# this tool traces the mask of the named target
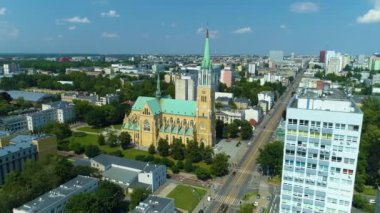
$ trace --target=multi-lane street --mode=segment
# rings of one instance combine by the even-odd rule
[[[226,180],[224,184],[216,194],[216,199],[212,200],[206,211],[211,213],[216,212],[234,212],[236,208],[241,204],[240,199],[245,192],[245,188],[252,177],[253,172],[256,168],[256,162],[259,152],[259,148],[268,143],[271,139],[273,132],[276,128],[289,101],[292,96],[292,93],[298,85],[301,79],[302,74],[300,72],[295,79],[293,84],[289,86],[281,98],[277,102],[273,109],[271,110],[269,115],[263,121],[258,129],[257,129],[255,137],[252,139],[251,144],[241,161],[238,164],[238,169],[235,175],[230,175]]]

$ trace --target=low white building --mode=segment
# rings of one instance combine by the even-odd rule
[[[174,199],[170,198],[160,197],[152,195],[149,195],[144,201],[140,202],[138,206],[133,210],[132,209],[132,213],[173,213],[177,212],[174,205]]]
[[[215,92],[215,100],[221,97],[225,97],[231,99],[233,99],[234,95],[233,97],[233,93],[221,92]]]
[[[17,115],[15,116],[9,116],[0,118],[0,129],[3,130],[11,132],[15,132],[28,130],[28,127],[26,117],[21,115]]]
[[[263,117],[263,113],[262,109],[258,107],[253,107],[255,108],[251,108],[244,110],[244,116],[245,120],[246,120],[254,124],[255,125],[261,122],[261,121]]]
[[[13,208],[13,213],[49,213],[53,212],[56,213],[65,212],[65,205],[71,197],[75,195],[80,193],[91,192],[95,191],[98,185],[98,179],[90,177],[80,175],[75,178],[50,191],[23,205],[17,208]]]
[[[150,190],[154,191],[160,186],[166,182],[166,166],[162,165],[153,164],[153,163],[131,160],[110,155],[101,154],[91,159],[91,167],[98,169],[102,173],[103,179],[116,183],[120,185],[125,188],[132,188],[136,186],[149,188]]]
[[[258,99],[259,103],[261,101],[266,101],[268,104],[268,109],[267,109],[268,111],[273,107],[274,103],[274,93],[270,91],[263,91],[259,93],[258,94]]]
[[[230,124],[233,123],[234,120],[243,120],[244,118],[244,111],[234,110],[229,110],[225,109],[227,110],[222,110],[218,111],[215,113],[216,119],[221,121],[226,124]]]
[[[99,98],[97,102],[96,101],[96,105],[101,106],[105,105],[110,104],[113,102],[119,102],[119,95],[115,94],[106,94],[106,96],[100,97]]]

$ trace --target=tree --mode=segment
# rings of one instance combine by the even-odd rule
[[[242,140],[247,140],[251,138],[253,133],[252,125],[247,121],[245,120],[240,122],[240,136]]]
[[[191,162],[198,162],[202,160],[202,156],[200,152],[199,151],[199,146],[197,141],[190,141],[187,143],[186,150],[186,159],[189,159],[193,161]]]
[[[216,120],[216,137],[219,138],[223,138],[224,130],[225,125],[224,125],[223,121],[219,120]]]
[[[172,142],[171,147],[171,156],[176,160],[183,160],[185,156],[185,147],[181,140],[178,140],[176,139]]]
[[[218,177],[223,176],[227,174],[228,174],[228,159],[229,157],[224,153],[219,153],[215,155],[211,164],[211,173],[216,176]]]
[[[279,141],[276,141],[265,145],[264,148],[259,150],[259,156],[257,160],[257,161],[265,171],[266,170],[271,175],[280,175],[281,173],[282,168],[283,150],[283,143]]]
[[[168,156],[169,154],[169,149],[170,147],[167,140],[160,138],[158,142],[158,146],[157,149],[158,153],[162,156]]]
[[[100,181],[100,182],[96,191],[95,192],[95,197],[96,195],[98,201],[101,205],[99,207],[99,212],[116,212],[116,211],[120,206],[124,199],[124,193],[122,188],[118,185],[114,183],[107,181]]]
[[[353,198],[353,202],[352,204],[355,208],[362,209],[364,208],[367,202],[365,198],[361,195],[357,194],[355,194]]]
[[[190,159],[186,159],[184,162],[184,170],[187,172],[191,172],[195,169],[194,168],[192,164],[192,160]]]
[[[85,155],[90,158],[92,158],[100,154],[100,150],[98,146],[96,145],[87,145],[85,148]]]
[[[74,151],[76,155],[77,154],[83,154],[85,150],[84,146],[78,142],[71,142],[69,146],[69,149]]]
[[[65,206],[65,212],[70,213],[97,213],[99,212],[99,208],[97,200],[93,193],[80,193],[71,197],[68,202]]]
[[[116,135],[114,133],[110,132],[108,135],[107,144],[108,146],[113,147],[117,146],[118,144],[118,139]]]
[[[139,203],[140,202],[147,198],[149,194],[149,192],[145,189],[139,188],[135,188],[137,189],[134,189],[130,196],[130,207],[129,205],[130,210],[134,209]]]
[[[97,142],[98,140],[98,144],[102,146],[103,145],[105,145],[105,139],[103,135],[101,133],[98,137]]]
[[[154,144],[153,143],[149,146],[148,150],[149,154],[153,155],[157,152],[156,151]]]
[[[99,128],[107,125],[108,124],[105,117],[106,117],[106,113],[102,108],[98,107],[94,107],[91,111],[87,112],[86,116],[85,114],[85,119],[88,124],[97,128]]]
[[[122,149],[126,149],[130,146],[132,138],[131,140],[131,138],[130,134],[127,132],[121,132],[121,133],[118,138],[119,140],[120,145]]]
[[[198,167],[195,171],[195,173],[198,179],[205,181],[206,180],[210,179],[211,177],[210,171],[204,168],[200,167]]]
[[[227,132],[229,133],[229,137],[232,138],[236,138],[238,136],[239,130],[239,124],[238,126],[237,122],[233,122],[227,126],[227,130],[228,128]]]
[[[212,159],[214,152],[211,146],[206,146],[203,154],[203,160],[206,164],[210,164],[212,163]]]
[[[64,124],[56,122],[49,122],[49,123],[42,127],[41,131],[44,133],[48,134],[52,134],[56,135],[58,142],[60,142],[64,139],[71,136],[72,134],[72,132],[68,124]]]

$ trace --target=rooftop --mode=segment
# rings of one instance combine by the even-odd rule
[[[31,92],[22,91],[16,90],[11,90],[6,92],[12,97],[10,98],[15,99],[22,98],[27,101],[38,102],[45,98],[50,97],[53,95],[43,93]]]
[[[165,198],[152,195],[149,195],[147,199],[145,199],[142,203],[141,201],[137,207],[133,210],[132,209],[132,213],[154,213],[163,211],[171,202],[174,202],[174,200],[170,198]]]
[[[67,197],[70,197],[75,194],[78,193],[79,189],[95,184],[99,181],[95,178],[84,176],[79,175],[75,178],[52,190],[29,202],[16,209],[26,212],[39,212],[57,202]]]
[[[311,89],[304,89],[290,101],[288,107],[291,108],[295,108],[313,110],[319,110],[340,112],[361,113],[361,111],[352,100],[349,96],[342,91],[337,89],[333,89],[326,91],[321,95],[315,90]]]
[[[115,165],[132,168],[138,170],[142,171],[149,172],[153,170],[157,167],[162,165],[157,165],[152,163],[139,161],[127,159],[110,155],[105,154],[101,154],[91,159],[105,166],[106,167],[113,165]]]

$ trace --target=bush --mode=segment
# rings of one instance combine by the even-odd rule
[[[69,142],[68,140],[65,140],[58,142],[57,146],[58,150],[69,151],[70,151]]]
[[[98,146],[96,145],[89,145],[85,147],[85,155],[90,158],[92,158],[100,154],[100,150]]]
[[[162,159],[161,157],[160,164],[166,165],[164,166],[168,167],[172,167],[175,163],[171,160],[165,157],[163,157]]]
[[[207,180],[211,178],[211,174],[209,170],[208,170],[204,168],[200,167],[196,169],[195,172],[196,175],[198,179],[203,180]]]
[[[194,169],[192,164],[192,160],[186,159],[184,163],[184,170],[187,172],[192,172]]]
[[[87,136],[87,134],[83,132],[73,132],[73,136],[76,137],[83,137]]]
[[[137,155],[135,158],[135,160],[140,161],[145,161],[145,157],[147,156],[143,155]]]
[[[79,143],[77,142],[73,142],[75,143],[71,143],[69,146],[69,148],[75,152],[75,154],[83,154],[85,150],[83,146]]]
[[[117,150],[112,152],[111,152],[108,154],[113,155],[119,157],[124,157],[124,155],[122,151],[121,150]]]
[[[362,209],[364,208],[367,202],[365,198],[362,196],[358,194],[355,194],[353,198],[353,205],[355,208]]]
[[[153,163],[156,164],[160,164],[161,162],[161,158],[159,157],[154,157]]]
[[[180,169],[184,169],[184,165],[183,161],[177,161],[176,167],[177,165],[178,169],[182,170]]]
[[[179,173],[180,171],[180,170],[177,165],[175,165],[171,167],[172,172],[175,174]]]
[[[151,154],[152,155],[156,153],[156,150],[154,145],[152,143],[149,147],[148,151],[150,155]]]

